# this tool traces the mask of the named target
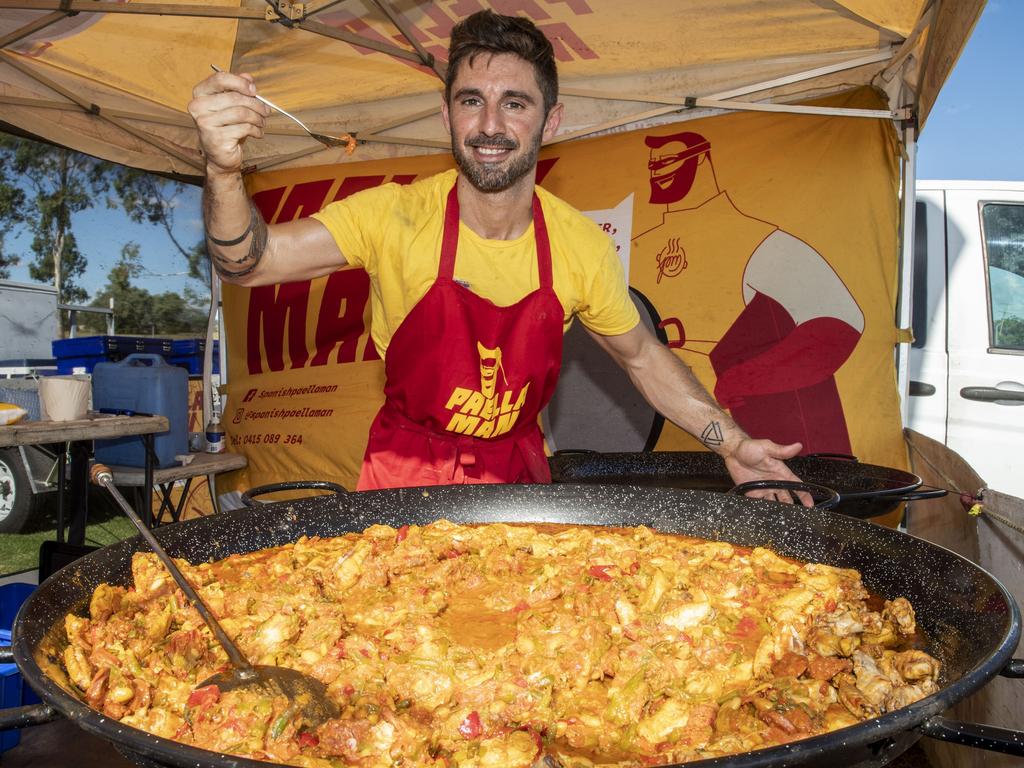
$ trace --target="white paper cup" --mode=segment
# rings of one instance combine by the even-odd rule
[[[85,418],[88,412],[91,392],[91,382],[87,380],[58,376],[42,377],[39,382],[39,395],[42,420],[55,421],[71,421]]]

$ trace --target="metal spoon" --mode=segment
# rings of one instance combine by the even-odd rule
[[[209,627],[229,657],[232,667],[203,681],[197,688],[215,685],[223,692],[241,688],[251,688],[270,696],[282,695],[287,698],[296,714],[301,714],[307,726],[312,728],[326,720],[339,717],[338,705],[328,697],[326,686],[316,679],[295,670],[283,667],[251,664],[227,635],[208,607],[186,579],[183,574],[129,504],[115,487],[111,470],[102,464],[95,464],[89,474],[92,482],[106,489],[125,513]]]
[[[346,146],[346,154],[352,154],[356,145],[356,138],[349,133],[342,137],[337,137],[312,131],[303,121],[274,103],[262,96],[254,94],[254,98],[289,118],[302,128],[309,136],[328,147],[335,147]],[[210,64],[213,71],[220,73],[224,71],[217,66]]]

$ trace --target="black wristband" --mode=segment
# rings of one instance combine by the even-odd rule
[[[216,238],[206,231],[206,239],[210,242],[217,246],[226,247],[238,245],[248,237],[252,231],[254,224],[254,216],[255,214],[250,204],[250,217],[249,224],[239,237],[229,240],[223,240]]]

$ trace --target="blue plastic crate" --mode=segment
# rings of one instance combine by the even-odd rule
[[[36,587],[36,585],[27,583],[9,583],[0,586],[0,629],[10,631],[17,613],[21,606]]]
[[[172,341],[171,355],[166,358],[170,364],[186,368],[192,376],[202,375],[206,344],[205,339],[181,339]],[[220,373],[219,348],[219,341],[215,340],[213,350],[213,373]]]
[[[141,337],[100,335],[53,340],[51,344],[52,351],[54,358],[82,358],[96,356],[109,360],[121,359],[129,354],[137,352],[145,352],[146,338]]]
[[[25,684],[15,664],[0,664],[0,708],[6,709],[37,703],[41,701],[33,690]],[[10,645],[11,629],[18,610],[27,597],[35,589],[35,585],[22,583],[11,583],[0,586],[0,645]],[[16,730],[0,732],[0,754],[17,746],[20,740],[20,732]]]
[[[171,339],[165,338],[145,338],[143,341],[143,352],[153,354],[158,354],[166,357],[172,353],[173,345]]]
[[[166,356],[170,355],[172,350],[171,339],[127,336],[112,336],[104,335],[55,340],[51,344],[59,374],[92,373],[95,365],[101,362],[117,362],[132,354],[138,353],[155,354]]]

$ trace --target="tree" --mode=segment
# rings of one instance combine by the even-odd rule
[[[204,311],[177,293],[167,292],[155,295],[144,289],[133,285],[131,281],[142,273],[139,244],[131,242],[123,247],[119,260],[109,271],[107,284],[91,302],[92,306],[107,307],[113,298],[116,327],[119,332],[131,334],[168,334],[173,335],[200,334],[205,330],[206,318]],[[99,333],[103,332],[104,319],[91,315],[82,320],[82,325],[90,331]]]
[[[28,265],[32,279],[54,283],[60,302],[71,303],[83,301],[88,295],[76,281],[84,272],[88,260],[79,250],[72,228],[72,214],[91,208],[95,201],[103,198],[117,169],[116,165],[61,148],[0,134],[0,155],[4,167],[17,175],[19,187],[14,187],[9,179],[4,185],[10,195],[15,188],[22,192],[22,219],[29,227],[33,236],[30,247],[35,259]],[[63,316],[60,321],[63,333]]]
[[[117,195],[117,201],[108,201],[108,205],[120,206],[134,223],[146,222],[161,226],[176,249],[187,261],[189,268],[189,277],[200,282],[209,290],[211,277],[209,257],[204,238],[188,247],[179,241],[174,232],[174,214],[178,207],[180,197],[186,186],[180,182],[164,180],[146,172],[134,169],[125,169],[114,181],[114,189]]]
[[[163,227],[175,248],[188,262],[190,276],[209,286],[209,270],[204,241],[190,247],[180,242],[174,232],[174,213],[184,185],[179,182],[165,180],[147,173],[73,152],[69,150],[0,133],[0,277],[9,276],[9,265],[19,262],[19,256],[4,251],[4,236],[17,225],[27,226],[32,235],[30,247],[33,258],[28,267],[32,279],[55,284],[61,303],[81,303],[87,299],[87,292],[78,283],[88,264],[86,255],[80,251],[73,229],[73,215],[105,201],[108,208],[121,208],[133,222],[148,222]],[[141,272],[137,245],[128,243],[134,256],[122,259],[112,272],[111,290],[122,293],[129,302],[139,299],[129,282]],[[129,323],[137,327],[142,317],[132,315],[135,310],[125,308]],[[183,311],[196,309],[182,300]],[[64,333],[64,317],[60,316],[60,334]],[[155,317],[150,306],[147,316],[152,323]],[[141,294],[153,299],[144,289]]]
[[[23,222],[24,216],[25,195],[23,191],[13,183],[6,163],[1,163],[0,168],[0,279],[10,277],[9,267],[19,261],[18,256],[9,253],[5,246],[5,238],[15,226]]]

